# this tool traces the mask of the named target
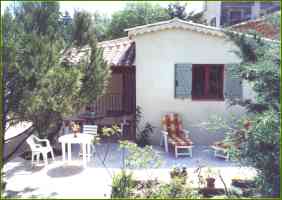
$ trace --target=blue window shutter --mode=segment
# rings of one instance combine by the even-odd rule
[[[228,99],[242,99],[243,91],[242,84],[242,80],[238,73],[236,69],[237,69],[238,65],[234,64],[229,64],[231,65],[225,65],[224,72],[224,97]]]
[[[192,85],[192,64],[175,64],[175,98],[187,98],[191,97]]]

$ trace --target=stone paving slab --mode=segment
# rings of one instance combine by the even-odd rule
[[[50,161],[49,165],[45,167],[42,164],[32,168],[30,162],[18,157],[7,163],[4,167],[6,174],[7,183],[6,192],[9,196],[29,197],[54,198],[109,198],[111,191],[111,176],[122,168],[122,151],[118,148],[117,144],[102,144],[97,146],[97,154],[103,158],[106,148],[110,148],[108,158],[105,163],[108,169],[107,171],[97,156],[88,164],[87,169],[83,167],[81,158],[79,156],[79,146],[73,146],[73,156],[74,160],[70,163],[63,163],[62,159],[59,155],[55,161]],[[207,146],[198,146],[193,149],[193,158],[185,157],[175,158],[171,155],[165,153],[161,147],[153,147],[161,156],[165,163],[158,169],[146,169],[133,170],[135,179],[145,180],[157,178],[159,180],[168,183],[170,179],[169,172],[174,165],[186,165],[188,173],[188,182],[194,182],[190,185],[196,188],[197,182],[197,173],[194,172],[200,165],[205,164],[215,170],[220,170],[221,175],[224,177],[226,183],[230,184],[233,177],[238,175],[252,178],[256,173],[253,168],[239,166],[237,163],[215,158]],[[216,180],[216,187],[223,187],[220,180]]]

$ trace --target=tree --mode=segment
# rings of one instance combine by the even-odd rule
[[[168,6],[168,10],[170,17],[170,18],[174,18],[177,17],[177,18],[185,20],[187,16],[186,11],[186,9],[187,3],[186,3],[183,5],[180,4],[180,2],[176,2],[174,3],[170,3]]]
[[[60,22],[61,31],[65,42],[67,47],[71,42],[72,30],[72,28],[73,20],[67,11],[63,14],[65,15],[61,15]]]
[[[111,21],[109,17],[107,15],[103,15],[98,12],[95,12],[94,15],[94,19],[95,33],[98,41],[102,41],[107,40],[107,35],[109,31]]]
[[[52,138],[58,131],[64,117],[72,115],[76,113],[83,107],[95,101],[96,97],[102,94],[106,86],[107,80],[110,74],[109,68],[102,57],[102,50],[96,47],[96,42],[95,35],[91,35],[93,29],[93,25],[92,21],[85,21],[86,26],[82,26],[83,30],[82,35],[77,34],[81,26],[75,26],[73,31],[74,35],[72,44],[78,45],[89,44],[92,53],[78,65],[62,65],[62,53],[65,48],[65,44],[60,30],[60,19],[59,4],[56,2],[42,2],[38,3],[24,2],[19,2],[15,8],[14,15],[7,9],[3,19],[4,25],[3,29],[4,33],[4,62],[5,82],[4,92],[6,100],[7,115],[7,119],[15,123],[22,121],[31,121],[37,133],[41,137],[48,137],[52,142]],[[85,13],[80,13],[76,16],[85,16]],[[92,20],[87,14],[85,20]],[[76,22],[82,19],[75,18]]]
[[[258,171],[257,185],[260,192],[266,196],[278,197],[280,193],[280,177],[279,162],[280,154],[279,155],[280,146],[280,78],[281,80],[280,67],[281,60],[280,55],[280,43],[278,42],[270,41],[260,37],[259,33],[253,32],[248,35],[229,34],[232,40],[242,49],[240,54],[243,60],[239,67],[239,73],[243,79],[247,80],[251,84],[256,96],[256,100],[249,100],[231,101],[231,104],[237,104],[242,105],[248,109],[250,113],[248,116],[250,123],[250,128],[246,133],[247,136],[245,142],[242,143],[242,147],[239,152],[240,160],[253,166],[260,171]],[[280,15],[275,15],[266,20],[266,22],[270,23],[279,21],[280,23]],[[279,19],[279,20],[272,20],[273,17]]]
[[[146,2],[139,3],[128,3],[123,10],[113,13],[111,17],[111,22],[108,29],[108,39],[113,39],[121,37],[127,36],[126,32],[124,32],[124,29],[146,24],[153,23],[160,21],[168,20],[169,16],[166,9],[161,7],[157,4],[154,5],[150,3]]]
[[[167,11],[171,19],[173,18],[177,18],[188,21],[191,21],[195,23],[206,24],[206,22],[203,18],[203,12],[200,12],[195,14],[194,11],[192,11],[188,13],[186,11],[187,3],[182,4],[179,2],[169,3]]]
[[[240,34],[226,31],[232,41],[236,43],[240,48],[240,52],[237,52],[242,59],[242,63],[237,68],[238,75],[244,80],[249,82],[256,95],[256,100],[237,100],[231,99],[229,103],[232,105],[240,105],[245,107],[248,112],[237,121],[233,120],[231,125],[224,120],[220,119],[210,123],[219,127],[215,128],[219,130],[222,128],[229,130],[234,130],[235,134],[228,134],[226,138],[235,141],[240,141],[240,148],[234,147],[230,151],[240,162],[251,166],[258,170],[258,175],[256,181],[258,190],[263,196],[270,197],[278,197],[280,193],[280,166],[279,162],[280,154],[280,133],[281,129],[280,124],[280,78],[281,80],[280,67],[281,59],[279,54],[280,50],[280,42],[268,40],[259,36],[259,33],[253,32],[246,34]],[[274,15],[275,21],[271,15],[271,20],[269,23],[280,21],[280,15]]]
[[[75,11],[73,21],[72,42],[73,41],[75,45],[79,46],[83,46],[87,44],[93,37],[95,34],[93,17],[92,15],[86,12],[82,11]]]
[[[280,51],[280,42],[271,42],[264,39],[260,37],[259,33],[253,32],[248,33],[248,35],[244,34],[236,34],[236,33],[227,31],[227,33],[230,37],[239,47],[241,51],[236,53],[243,59],[243,63],[239,65],[238,71],[243,79],[251,83],[253,89],[257,95],[256,101],[248,100],[243,100],[237,101],[231,100],[230,104],[239,104],[245,106],[249,111],[254,112],[261,112],[265,110],[272,109],[279,111],[280,109],[280,82],[281,74],[279,73],[281,60],[279,53]]]
[[[72,45],[65,49],[65,54],[69,54],[67,52],[75,50],[88,49],[89,51],[81,57],[79,57],[80,62],[76,63],[70,62],[67,56],[64,65],[68,67],[74,67],[80,69],[82,74],[81,81],[81,87],[79,93],[79,100],[77,104],[79,108],[94,102],[97,98],[99,96],[104,93],[109,78],[111,73],[110,66],[104,61],[103,56],[103,50],[97,47],[97,40],[95,36],[95,32],[93,16],[89,13],[85,11],[77,11],[74,15],[73,22],[74,20],[73,26]]]

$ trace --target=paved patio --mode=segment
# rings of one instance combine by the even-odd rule
[[[97,154],[101,159],[97,156],[89,163],[87,168],[83,168],[82,161],[78,154],[80,148],[76,145],[73,149],[73,161],[68,164],[62,162],[61,156],[56,157],[56,161],[51,161],[48,166],[37,166],[32,169],[30,162],[18,157],[7,163],[4,167],[7,181],[6,194],[12,197],[19,196],[17,197],[65,198],[109,198],[111,190],[111,175],[119,170],[122,166],[122,153],[117,144],[109,144],[109,152],[108,157],[105,163],[108,169],[105,168],[101,161],[107,148],[107,144],[100,144],[97,148]],[[153,147],[161,156],[164,161],[163,165],[158,169],[145,170],[145,169],[134,170],[134,176],[138,179],[149,179],[158,178],[158,180],[168,182],[170,179],[169,172],[174,165],[186,165],[188,172],[188,177],[192,185],[197,183],[195,170],[201,165],[205,164],[214,169],[219,169],[228,186],[233,177],[238,175],[252,178],[255,174],[255,170],[251,168],[239,166],[237,163],[220,159],[213,156],[213,152],[207,146],[195,146],[193,150],[193,157],[181,157],[176,159],[171,155],[166,154],[161,147],[155,146]],[[216,180],[216,187],[222,187],[220,180]]]

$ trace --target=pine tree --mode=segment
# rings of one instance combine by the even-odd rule
[[[66,46],[61,30],[59,6],[58,2],[19,2],[15,8],[14,15],[8,9],[4,15],[4,30],[5,34],[4,39],[5,43],[4,46],[5,92],[7,113],[7,117],[10,122],[28,121],[32,122],[37,134],[41,137],[48,137],[50,140],[56,134],[61,124],[64,117],[75,114],[83,107],[93,102],[97,96],[101,95],[105,87],[110,71],[108,66],[103,59],[101,50],[96,47],[97,43],[92,31],[92,26],[78,27],[72,31],[76,33],[71,44],[81,45],[84,44],[89,46],[92,50],[88,59],[78,65],[63,65],[62,60],[62,53]],[[77,31],[81,28],[81,32]]]

